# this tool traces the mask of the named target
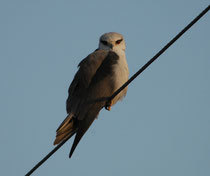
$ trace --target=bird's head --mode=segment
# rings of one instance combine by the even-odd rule
[[[110,33],[106,33],[101,36],[99,40],[99,49],[108,50],[118,51],[121,50],[125,51],[126,46],[125,43],[123,36],[121,34],[114,32],[108,32]]]

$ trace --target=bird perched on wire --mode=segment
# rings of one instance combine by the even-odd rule
[[[99,45],[97,49],[80,62],[78,66],[79,68],[70,86],[68,91],[69,95],[66,102],[66,109],[68,114],[65,120],[61,124],[58,128],[56,132],[56,138],[53,145],[55,145],[60,143],[67,138],[75,134],[76,134],[69,156],[71,157],[75,149],[82,137],[88,129],[92,123],[97,117],[101,109],[104,107],[108,110],[111,110],[111,106],[115,104],[119,100],[120,100],[125,96],[127,91],[127,87],[120,92],[114,99],[107,103],[107,99],[119,88],[128,80],[129,72],[125,54],[126,44],[125,46],[125,41],[122,35],[114,32],[110,32],[102,35],[99,40]]]

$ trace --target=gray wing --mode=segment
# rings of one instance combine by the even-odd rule
[[[112,94],[114,90],[113,81],[113,65],[116,64],[118,59],[119,59],[118,55],[113,52],[109,52],[104,50],[97,50],[91,54],[86,58],[79,63],[79,69],[74,78],[69,88],[69,95],[66,104],[66,109],[68,114],[71,113],[75,116],[81,120],[83,117],[80,111],[84,112],[84,108],[87,109],[87,104],[89,105],[94,102],[98,102],[103,100]]]
[[[63,138],[69,135],[74,130],[72,128],[77,129],[76,136],[70,153],[70,157],[72,155],[74,150],[82,137],[97,116],[99,112],[104,106],[106,102],[106,98],[110,96],[114,93],[114,86],[113,65],[116,64],[118,59],[119,59],[118,55],[111,51],[97,50],[91,54],[86,58],[79,63],[79,69],[74,78],[69,88],[69,96],[66,104],[67,108],[67,112],[69,115],[60,126],[57,131],[57,134],[61,134],[65,136],[58,140],[60,142],[66,138]]]

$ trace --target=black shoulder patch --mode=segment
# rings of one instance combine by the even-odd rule
[[[108,51],[97,49],[92,53],[90,54],[79,63],[78,66],[79,67],[84,64],[85,66],[85,64],[90,65],[90,62],[95,63],[95,64],[91,64],[94,65],[96,64],[97,67],[97,65],[101,65],[101,62],[107,57],[108,53]]]
[[[108,55],[106,57],[103,61],[101,65],[96,72],[95,76],[93,77],[92,81],[97,81],[95,82],[102,80],[107,76],[111,76],[109,75],[113,73],[113,65],[117,64],[118,60],[119,60],[119,56],[114,52],[113,51],[109,51]]]

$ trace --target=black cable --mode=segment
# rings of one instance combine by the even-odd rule
[[[108,103],[111,102],[112,99],[117,95],[126,87],[139,75],[153,62],[163,53],[178,39],[193,25],[205,14],[210,10],[210,5],[205,9],[192,21],[179,33],[168,43],[153,57],[140,69],[125,83],[109,98]]]
[[[178,39],[191,27],[204,15],[210,10],[210,5],[205,9],[192,21],[179,33],[167,44],[153,57],[140,69],[124,84],[108,99],[108,103],[126,87],[140,74],[153,62],[163,53]],[[48,154],[24,176],[29,176],[40,166],[52,155],[71,137],[73,136],[76,131],[75,132],[63,141],[58,145]]]
[[[50,155],[52,155],[62,146],[77,132],[75,130],[72,134],[59,144],[49,153],[38,163],[24,176],[29,176],[40,166],[50,157],[52,156]]]

